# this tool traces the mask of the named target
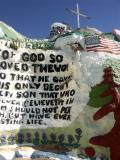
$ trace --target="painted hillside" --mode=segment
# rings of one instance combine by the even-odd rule
[[[51,26],[48,38],[42,40],[40,39],[30,39],[18,33],[12,28],[4,23],[0,21],[0,98],[0,156],[11,160],[16,157],[33,158],[47,157],[49,158],[64,160],[76,159],[107,160],[120,160],[119,128],[119,106],[120,100],[119,96],[120,70],[120,44],[119,31],[116,29],[110,33],[104,33],[95,28],[87,27],[87,28],[72,30],[68,24],[62,23],[55,23]]]

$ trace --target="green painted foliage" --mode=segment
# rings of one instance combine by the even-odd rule
[[[109,85],[105,84],[100,84],[102,85],[98,85],[94,87],[92,87],[90,94],[90,99],[88,103],[88,105],[89,105],[96,108],[101,107],[102,107],[107,104],[111,102],[112,98],[112,96],[102,97],[101,98],[101,94],[105,92],[109,87]]]
[[[111,66],[114,72],[115,76],[114,77],[114,81],[119,84],[120,82],[120,60],[118,59],[107,59],[104,65],[104,68],[107,67]]]

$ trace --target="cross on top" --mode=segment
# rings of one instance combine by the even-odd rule
[[[77,2],[76,6],[76,10],[74,10],[66,8],[66,10],[76,15],[77,17],[77,26],[79,30],[80,28],[80,16],[88,19],[92,18],[84,14],[80,13],[79,4]]]

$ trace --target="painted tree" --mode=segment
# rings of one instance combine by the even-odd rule
[[[111,160],[120,160],[120,125],[120,95],[118,91],[119,84],[118,86],[118,84],[114,82],[114,76],[115,76],[113,72],[111,67],[108,67],[104,69],[103,81],[99,85],[99,86],[104,85],[108,85],[108,87],[101,95],[100,94],[101,98],[109,97],[107,96],[112,96],[112,100],[110,100],[108,104],[106,104],[99,109],[93,116],[94,121],[95,120],[98,120],[102,118],[108,114],[112,112],[113,112],[115,121],[113,128],[107,133],[106,134],[93,137],[89,140],[91,144],[92,144],[105,147],[109,147],[110,149],[110,154]]]

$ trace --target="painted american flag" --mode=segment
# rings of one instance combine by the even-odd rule
[[[117,41],[110,39],[107,38],[103,36],[99,36],[99,43],[95,46],[86,46],[86,49],[89,53],[89,51],[102,52],[110,52],[108,53],[119,55],[120,53],[120,46],[119,46]]]

